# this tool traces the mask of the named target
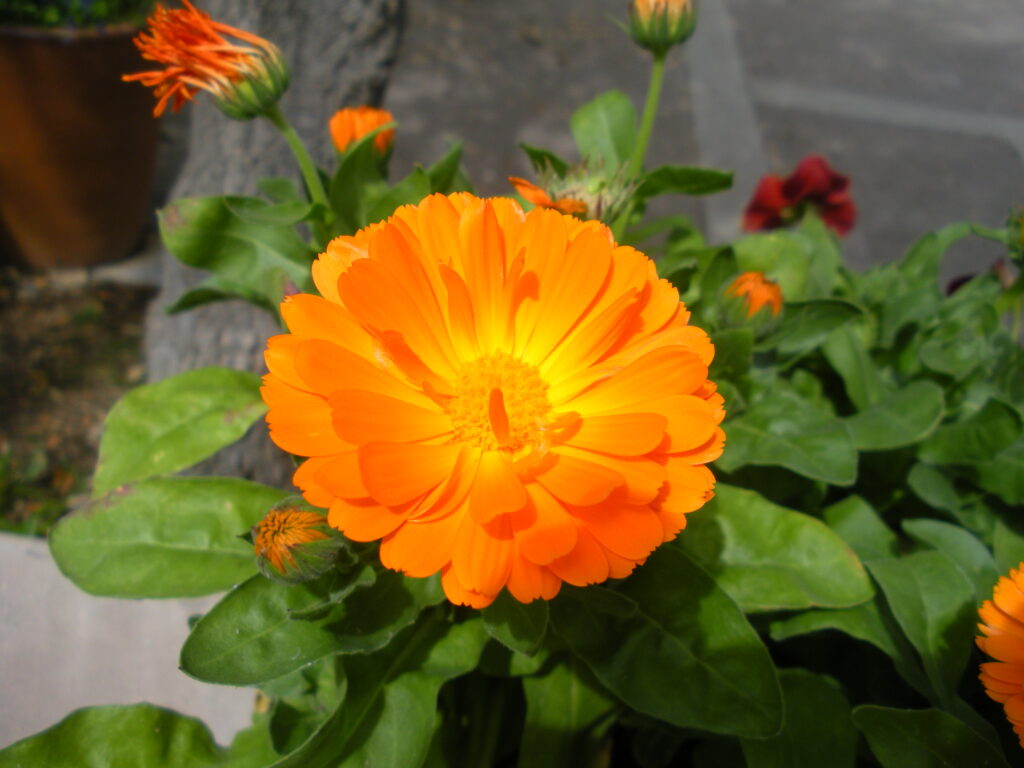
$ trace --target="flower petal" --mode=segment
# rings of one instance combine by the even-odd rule
[[[385,504],[394,506],[411,500],[427,492],[449,477],[460,451],[460,447],[456,445],[439,446],[410,443],[375,442],[362,446],[359,450],[359,465],[364,484],[373,498]]]

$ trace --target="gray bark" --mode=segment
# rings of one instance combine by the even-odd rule
[[[343,106],[380,103],[397,50],[404,0],[206,0],[201,6],[217,20],[257,33],[275,42],[292,68],[291,84],[280,106],[321,166],[333,154],[327,125],[332,113]],[[263,351],[267,337],[280,331],[267,313],[242,302],[220,303],[168,317],[163,309],[207,276],[204,272],[186,267],[165,252],[160,291],[147,318],[145,343],[148,379],[155,381],[186,370],[213,365],[264,372]],[[286,143],[265,120],[238,122],[224,117],[207,97],[201,96],[183,109],[190,111],[191,123],[188,156],[170,198],[226,194],[254,194],[261,176],[299,176]],[[194,472],[238,476],[278,486],[287,484],[294,465],[268,438],[265,424],[260,420],[242,441],[199,465]]]

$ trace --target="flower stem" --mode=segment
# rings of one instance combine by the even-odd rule
[[[299,165],[306,186],[312,202],[324,206],[323,221],[324,228],[332,222],[334,215],[318,171],[303,143],[295,131],[276,105],[265,115],[283,135]],[[322,241],[324,233],[317,232],[317,239]]]
[[[653,54],[649,83],[640,127],[630,164],[630,175],[636,177],[642,173],[648,145],[660,100],[664,72],[666,53]]]

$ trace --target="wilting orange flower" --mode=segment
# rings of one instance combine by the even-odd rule
[[[394,120],[392,113],[386,110],[365,106],[338,110],[330,119],[329,127],[332,138],[338,152],[344,152],[348,145],[366,135],[375,129]],[[378,133],[374,139],[374,145],[378,152],[386,154],[391,145],[395,134],[392,128]]]
[[[762,272],[756,271],[749,271],[740,275],[726,290],[727,295],[742,297],[746,300],[748,317],[755,315],[763,306],[769,306],[773,316],[777,316],[781,311],[783,300],[782,292],[778,284],[766,278]]]
[[[657,277],[653,262],[633,248],[615,245],[607,227],[540,208],[526,213],[511,199],[481,199],[462,192],[399,208],[389,220],[333,241],[312,267],[319,296],[300,294],[286,298],[280,307],[290,332],[269,339],[263,390],[272,438],[283,450],[309,457],[293,478],[311,505],[329,507],[328,522],[356,542],[379,540],[382,564],[418,578],[441,572],[445,593],[455,603],[486,607],[505,586],[518,601],[553,598],[563,581],[580,586],[625,576],[686,525],[686,516],[711,498],[715,479],[705,465],[722,453],[723,400],[707,377],[714,349],[706,334],[692,325],[673,285]]]
[[[316,529],[325,523],[324,515],[315,512],[292,508],[272,509],[253,529],[255,556],[265,558],[279,573],[283,574],[297,566],[293,552],[301,544],[329,538],[327,534]]]
[[[208,14],[197,9],[187,0],[182,0],[184,8],[170,9],[158,4],[148,20],[148,30],[139,33],[134,40],[144,59],[160,64],[164,68],[122,76],[124,81],[139,81],[147,87],[153,87],[157,102],[153,115],[160,116],[169,104],[175,112],[201,89],[210,92],[229,115],[241,119],[256,116],[275,103],[288,85],[288,71],[278,47],[261,37],[213,20]]]
[[[977,644],[982,651],[999,661],[981,664],[980,678],[990,698],[1003,704],[1006,716],[1024,748],[1024,571],[1024,562],[1016,569],[1012,569],[1008,575],[1000,578],[994,589],[993,599],[985,601],[979,610],[979,615],[982,622],[978,625],[984,636],[976,638]]]
[[[587,214],[587,203],[577,199],[566,197],[553,200],[546,191],[525,179],[518,177],[509,177],[510,182],[521,196],[529,202],[538,207],[552,209],[565,214]]]

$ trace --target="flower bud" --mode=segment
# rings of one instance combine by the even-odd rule
[[[391,111],[365,106],[354,107],[336,111],[328,123],[334,145],[339,153],[344,153],[348,146],[380,127],[394,121]],[[379,131],[373,140],[374,147],[381,156],[388,154],[395,134],[393,129]]]
[[[632,0],[630,11],[630,32],[635,42],[640,46],[658,56],[663,55],[671,48],[686,41],[692,34],[695,28],[697,19],[696,0]]]
[[[299,497],[290,497],[275,505],[251,531],[258,567],[265,577],[280,583],[293,584],[312,580],[322,575],[335,565],[339,551],[345,546],[341,534],[329,526],[325,515],[312,508]]]
[[[595,168],[585,163],[569,168],[561,177],[549,170],[541,174],[540,186],[518,177],[508,177],[510,181],[520,195],[536,206],[551,208],[563,213],[574,214],[587,219],[595,219],[611,224],[629,201],[635,185],[627,180],[624,170],[609,176],[599,167]]]
[[[733,297],[726,302],[726,322],[733,326],[755,324],[761,331],[773,324],[774,319],[780,314],[783,303],[782,291],[777,283],[766,278],[763,272],[749,271],[743,273],[726,288],[725,293],[727,297]],[[766,307],[769,312],[762,312]]]

